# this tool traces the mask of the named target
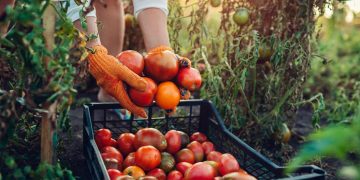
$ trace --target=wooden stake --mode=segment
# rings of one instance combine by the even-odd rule
[[[54,133],[56,129],[56,114],[57,102],[51,103],[45,103],[43,108],[47,111],[42,114],[41,125],[41,161],[46,163],[53,164],[54,162],[54,148],[53,143],[54,145],[53,139]],[[52,51],[54,46],[54,38],[55,28],[56,12],[53,6],[49,5],[45,11],[43,15],[43,23],[44,31],[43,33],[47,50]],[[50,61],[50,57],[45,57],[44,60],[45,67],[47,67],[48,62]]]

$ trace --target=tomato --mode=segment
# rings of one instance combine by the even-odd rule
[[[183,179],[183,175],[180,171],[174,170],[170,172],[167,177],[167,180],[182,180]]]
[[[220,163],[220,158],[221,160],[222,153],[221,153],[217,151],[212,151],[209,153],[208,154],[206,158],[208,161],[214,161]]]
[[[219,7],[221,4],[221,0],[210,0],[210,5],[213,7]]]
[[[167,149],[166,149],[168,153],[174,154],[180,150],[181,146],[181,136],[179,132],[175,130],[169,130],[165,135],[165,136],[167,143]]]
[[[190,138],[190,141],[199,141],[197,142],[202,143],[206,141],[207,141],[207,139],[206,135],[200,132],[196,132],[192,134]]]
[[[204,161],[204,163],[206,163],[213,167],[215,172],[216,177],[218,175],[219,175],[218,167],[219,169],[219,163],[218,163],[214,161]]]
[[[111,146],[107,146],[101,149],[102,154],[101,152],[101,155],[103,160],[108,159],[116,159],[118,162],[118,168],[121,169],[123,160],[123,157],[121,153],[115,148]]]
[[[142,75],[142,72],[144,68],[144,61],[143,56],[139,53],[135,51],[131,50],[126,50],[117,55],[117,59],[123,64],[135,73],[139,75]]]
[[[110,146],[117,148],[117,141],[115,139],[111,138],[110,141]]]
[[[219,165],[219,171],[221,175],[225,175],[229,173],[239,171],[240,169],[240,167],[235,157],[230,154],[226,153],[227,154],[223,154],[221,157]]]
[[[107,171],[110,178],[110,180],[116,180],[124,174],[119,171],[120,170],[114,169],[108,169]]]
[[[140,167],[136,166],[130,166],[126,168],[126,170],[125,168],[123,172],[125,175],[129,175],[136,179],[138,179],[140,177],[145,176],[145,173]]]
[[[99,149],[100,149],[106,146],[110,146],[111,144],[111,138],[112,134],[110,130],[108,129],[100,129],[95,132],[95,141]]]
[[[152,53],[147,54],[144,59],[145,61],[145,74],[147,75],[156,81],[159,82],[172,80],[177,74],[179,69],[178,58],[172,51],[166,50],[165,51]]]
[[[152,176],[157,178],[159,180],[166,180],[166,175],[164,171],[164,170],[157,168],[156,168],[152,170],[147,173],[148,176]]]
[[[246,24],[249,20],[249,12],[247,8],[241,7],[243,8],[236,9],[238,10],[234,13],[233,18],[234,21],[238,26]]]
[[[147,85],[145,91],[139,91],[131,87],[129,89],[129,96],[131,99],[136,105],[145,107],[146,106],[150,106],[152,103],[154,99],[155,95],[157,91],[157,86],[155,82],[151,79],[146,77],[142,78],[147,82]]]
[[[215,151],[214,144],[212,142],[206,141],[201,144],[205,154],[206,155],[213,151]]]
[[[173,109],[179,104],[181,95],[180,96],[180,91],[178,87],[172,82],[170,81],[165,81],[167,82],[163,82],[158,85],[158,90],[155,97],[156,104],[161,108],[167,110],[171,110]]]
[[[123,175],[119,177],[118,176],[117,180],[137,180],[133,177],[128,175]]]
[[[228,174],[227,174],[222,177],[223,180],[240,180],[238,179],[245,180],[256,180],[256,178],[246,173],[238,172],[233,172]]]
[[[181,162],[177,164],[176,165],[176,170],[177,170],[183,174],[185,174],[186,170],[190,168],[190,167],[193,165],[187,162]]]
[[[155,147],[151,146],[141,146],[135,153],[135,161],[136,165],[142,168],[143,170],[147,171],[155,168],[159,166],[161,161],[161,155],[159,151]]]
[[[257,64],[263,64],[268,61],[269,61],[274,52],[273,53],[273,49],[269,46],[267,45],[263,45],[261,46],[260,46],[258,50],[259,52],[259,58],[257,62]]]
[[[113,158],[106,158],[104,159],[103,160],[103,161],[105,165],[106,169],[121,169],[121,167],[119,167],[119,163],[117,159]]]
[[[136,22],[135,17],[131,14],[125,14],[125,19],[124,17],[125,21],[125,27],[128,29],[134,28],[136,24]]]
[[[189,136],[185,133],[181,131],[178,131],[181,137],[181,148],[185,148],[190,141]]]
[[[190,150],[186,148],[183,149],[177,152],[176,157],[176,162],[187,162],[193,164],[195,161],[195,157],[194,153]]]
[[[161,162],[159,168],[164,170],[167,173],[173,169],[175,165],[175,161],[174,157],[170,154],[166,152],[162,152],[161,155]]]
[[[177,77],[177,82],[180,86],[185,88],[189,90],[190,91],[194,91],[200,89],[202,81],[200,73],[197,69],[193,68],[183,68],[181,69],[180,69],[178,74]]]
[[[187,148],[191,150],[194,154],[195,158],[195,161],[198,162],[202,161],[204,157],[204,151],[201,144],[200,143],[196,141],[193,141],[189,144],[188,144]]]
[[[136,165],[135,160],[135,152],[133,152],[129,154],[128,155],[125,159],[123,163],[123,167],[126,168],[130,166],[132,166]]]
[[[120,135],[117,140],[118,147],[121,153],[125,156],[134,151],[135,151],[134,144],[135,135],[131,133],[124,133]]]
[[[218,176],[213,179],[215,180],[223,180],[221,179],[223,178]]]
[[[135,149],[137,149],[141,147],[142,146],[151,145],[158,149],[159,151],[163,151],[166,149],[167,145],[167,143],[165,137],[159,130],[152,128],[144,128],[140,130],[135,134],[134,145]]]
[[[206,163],[202,162],[198,162],[188,169],[185,174],[184,177],[185,180],[200,180],[198,179],[205,180],[213,180],[216,174],[214,168],[210,165]]]

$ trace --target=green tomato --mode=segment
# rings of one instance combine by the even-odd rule
[[[213,7],[219,7],[221,4],[221,0],[210,0],[210,5]]]
[[[249,12],[247,8],[241,7],[243,8],[236,9],[238,10],[234,13],[233,18],[234,21],[238,26],[246,24],[249,20]]]

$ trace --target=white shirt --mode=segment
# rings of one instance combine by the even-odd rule
[[[138,14],[145,9],[150,8],[158,8],[162,10],[166,15],[168,15],[167,0],[133,0],[134,10],[134,14],[137,19]],[[70,7],[68,8],[67,17],[71,19],[72,23],[73,22],[79,19],[80,19],[80,12],[83,7],[81,4],[80,6],[75,3],[74,0],[70,0]],[[92,11],[85,16],[90,17],[96,17],[96,11],[94,10]]]

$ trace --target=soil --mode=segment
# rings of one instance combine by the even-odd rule
[[[58,152],[58,156],[63,166],[71,170],[78,179],[90,179],[85,157],[83,155],[83,143],[82,138],[83,134],[82,130],[83,126],[82,107],[71,108],[70,114],[71,128],[69,132],[60,134],[62,141]],[[296,154],[297,151],[304,142],[304,138],[314,130],[311,121],[312,114],[311,109],[305,107],[298,110],[295,123],[291,129],[293,135],[288,145],[281,146],[275,145],[276,146],[270,145],[262,148],[256,147],[254,148],[259,151],[276,164],[283,165]],[[337,167],[340,167],[340,162],[334,159],[325,159],[321,161],[311,162],[307,164],[314,164],[324,169],[327,173],[327,179],[336,179],[335,174]],[[77,98],[90,98],[93,102],[97,101],[95,92],[91,92],[89,93],[82,94]]]

